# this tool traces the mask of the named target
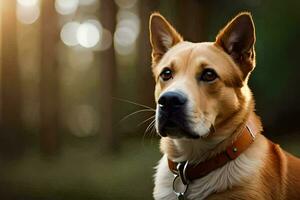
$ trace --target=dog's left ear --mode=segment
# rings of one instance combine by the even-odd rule
[[[254,69],[255,65],[255,53],[254,46],[256,38],[255,37],[255,29],[251,14],[247,12],[243,12],[238,15],[227,24],[219,33],[216,38],[216,44],[222,47],[226,53],[228,53],[238,65],[243,73],[245,79],[250,72]]]

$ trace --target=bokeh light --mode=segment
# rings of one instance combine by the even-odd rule
[[[90,48],[96,46],[98,42],[99,42],[101,38],[100,38],[102,33],[102,29],[100,30],[94,23],[88,22],[83,22],[79,27],[77,31],[77,37],[78,43],[82,46],[86,48]]]
[[[129,46],[125,46],[119,43],[118,44],[115,40],[114,46],[116,53],[120,55],[125,56],[129,55],[133,53],[135,49],[135,44],[133,44]]]
[[[84,23],[88,23],[92,24],[97,27],[97,30],[98,28],[100,35],[102,33],[102,29],[103,29],[102,25],[99,20],[98,21],[95,17],[94,19],[88,19],[84,21]]]
[[[55,3],[55,8],[58,13],[62,15],[67,15],[75,13],[77,9],[79,4],[79,0],[56,0]]]
[[[138,16],[133,12],[126,10],[120,9],[122,10],[118,11],[116,18],[117,18],[117,21],[119,25],[120,26],[119,22],[120,23],[122,23],[122,21],[130,21],[131,23],[131,28],[133,28],[136,32],[136,34],[139,34],[140,28],[140,20]]]
[[[78,22],[67,22],[62,28],[60,35],[62,42],[68,46],[74,46],[78,45],[77,34],[78,29],[80,25],[80,23]]]
[[[131,46],[135,41],[135,35],[134,31],[130,28],[125,26],[117,28],[117,29],[115,33],[114,38],[115,42],[123,46]]]
[[[102,36],[100,42],[94,47],[93,48],[94,51],[103,51],[109,49],[112,45],[112,35],[110,31],[106,29],[103,29],[102,32]]]
[[[17,17],[20,22],[24,24],[31,24],[33,23],[39,18],[40,14],[40,9],[38,5],[37,4],[32,6],[22,6],[21,4],[17,4]]]
[[[39,1],[40,0],[17,0],[17,3],[22,6],[26,7],[30,7],[37,6]]]
[[[116,30],[114,34],[114,46],[117,53],[121,55],[127,55],[133,53],[140,30],[140,22],[138,16],[132,12],[123,10],[122,9],[118,12],[117,17],[117,25]]]
[[[99,0],[79,0],[79,5],[82,6],[90,6],[95,4],[99,2]]]
[[[137,0],[115,0],[116,3],[119,7],[125,9],[123,8],[127,9],[131,8],[136,4]]]

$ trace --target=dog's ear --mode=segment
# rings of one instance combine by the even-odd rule
[[[255,29],[251,14],[247,12],[244,12],[239,14],[226,25],[219,33],[216,38],[216,44],[222,47],[224,51],[228,53],[239,66],[244,74],[244,78],[246,78],[250,72],[254,69],[255,65],[255,53],[254,46],[256,38],[255,37]]]
[[[150,41],[152,48],[152,61],[153,63],[157,63],[168,50],[176,44],[182,41],[183,40],[182,38],[172,26],[163,16],[158,13],[153,13],[150,17],[149,25],[150,35]]]

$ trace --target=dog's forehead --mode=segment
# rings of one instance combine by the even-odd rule
[[[166,67],[172,65],[174,65],[179,68],[194,67],[198,67],[204,64],[215,69],[220,72],[224,71],[224,73],[229,70],[230,71],[237,67],[232,60],[221,48],[216,46],[213,42],[194,43],[188,42],[181,42],[170,49],[163,57],[159,65],[161,67]]]

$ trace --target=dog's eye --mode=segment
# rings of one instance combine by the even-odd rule
[[[166,81],[172,78],[173,78],[172,72],[169,68],[165,68],[161,73],[160,76],[164,82],[165,81]]]
[[[213,69],[204,69],[200,77],[201,82],[202,81],[209,82],[213,81],[218,77],[216,73]]]

